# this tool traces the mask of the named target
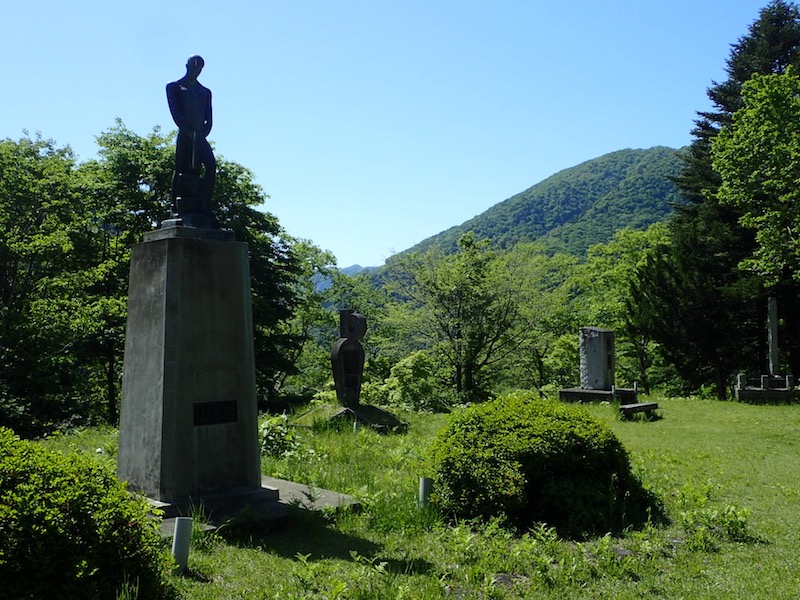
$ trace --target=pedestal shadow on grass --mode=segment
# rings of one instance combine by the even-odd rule
[[[434,568],[434,564],[422,559],[393,559],[383,555],[383,545],[332,529],[322,513],[290,507],[287,517],[279,521],[231,523],[219,529],[218,533],[230,544],[242,548],[257,549],[287,558],[294,559],[299,555],[309,562],[330,559],[348,560],[355,561],[357,556],[383,563],[387,572],[399,574],[429,574]]]

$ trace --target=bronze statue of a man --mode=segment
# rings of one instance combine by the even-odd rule
[[[215,221],[211,209],[211,197],[216,177],[216,161],[209,143],[206,139],[212,128],[212,92],[196,80],[205,65],[202,57],[195,55],[189,58],[186,65],[186,74],[181,79],[167,84],[166,91],[169,106],[172,117],[179,130],[177,138],[175,160],[175,171],[172,188],[172,195],[176,210],[182,218],[196,216],[195,223],[184,223],[188,225],[213,226],[207,219]],[[201,165],[205,171],[201,178]]]

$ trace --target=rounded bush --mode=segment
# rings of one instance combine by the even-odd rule
[[[115,476],[90,457],[64,454],[47,450],[33,442],[20,440],[12,431],[0,427],[0,579],[3,597],[22,599],[32,598],[115,598],[121,592],[130,593],[137,589],[139,598],[160,598],[168,591],[165,576],[170,560],[159,535],[156,522],[148,516],[148,509],[143,501],[130,497]]]
[[[511,525],[524,529],[539,521],[555,528],[561,535],[575,536],[619,530],[627,526],[643,523],[658,504],[631,472],[628,454],[611,430],[578,407],[551,400],[543,400],[528,392],[513,392],[483,404],[469,406],[453,414],[434,442],[431,454],[434,488],[431,500],[445,515],[465,519],[505,516]]]
[[[388,404],[419,412],[440,412],[450,409],[449,397],[440,381],[434,356],[425,351],[416,351],[401,360],[391,368],[390,376],[386,381],[386,388],[388,392]]]

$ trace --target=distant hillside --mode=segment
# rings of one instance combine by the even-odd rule
[[[362,273],[369,273],[380,268],[378,267],[363,267],[357,264],[347,267],[338,269],[342,274],[353,277]],[[315,291],[320,292],[324,291],[330,288],[332,284],[331,278],[323,275],[315,275],[312,279]]]
[[[363,272],[368,272],[376,269],[379,267],[363,267],[357,264],[351,266],[339,269],[340,272],[346,275],[353,276],[357,275]]]
[[[583,256],[590,245],[609,241],[617,230],[627,227],[642,229],[667,217],[672,205],[682,200],[669,176],[678,174],[681,166],[677,150],[665,147],[654,147],[649,149],[627,149],[611,153],[564,170],[489,209],[468,221],[429,238],[412,247],[407,251],[423,251],[435,245],[441,246],[448,251],[455,249],[459,236],[471,230],[479,237],[488,238],[499,248],[509,248],[519,242],[539,240],[552,250]]]

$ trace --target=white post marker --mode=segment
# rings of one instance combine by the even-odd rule
[[[427,477],[420,477],[419,488],[419,505],[423,507],[427,506],[432,486],[432,479]]]
[[[173,537],[172,554],[177,565],[174,571],[175,574],[180,575],[185,571],[188,563],[189,550],[193,525],[193,519],[190,517],[176,517]]]

